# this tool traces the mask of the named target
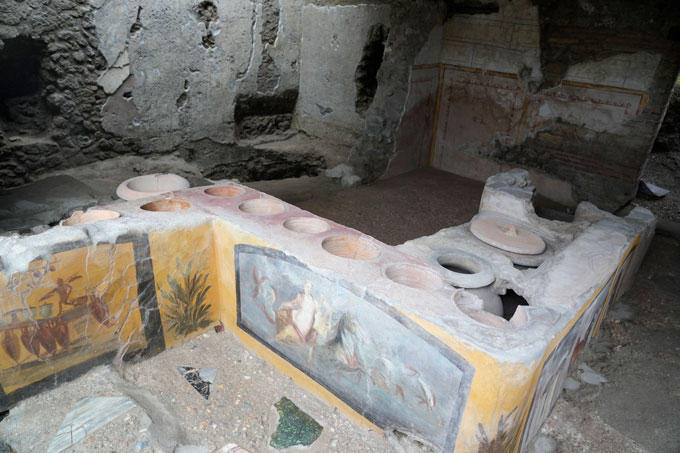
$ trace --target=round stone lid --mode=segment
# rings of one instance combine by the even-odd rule
[[[472,222],[470,226],[471,233],[480,240],[499,249],[519,254],[534,255],[542,253],[545,249],[545,243],[541,237],[517,225],[499,220],[486,218],[484,219],[477,219]]]

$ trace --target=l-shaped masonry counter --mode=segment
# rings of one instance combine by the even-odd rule
[[[399,430],[446,451],[477,451],[496,444],[511,452],[525,447],[537,433],[558,397],[570,364],[597,331],[609,305],[629,286],[652,238],[656,221],[649,211],[637,207],[625,218],[610,215],[585,202],[578,206],[573,222],[550,221],[536,216],[532,203],[534,191],[525,171],[515,170],[488,178],[477,215],[472,221],[393,248],[357,231],[316,216],[260,192],[235,183],[191,189],[92,209],[38,235],[0,237],[0,410],[5,410],[24,398],[72,378],[97,365],[153,355],[220,322],[251,349],[299,384],[362,424],[385,430]]]

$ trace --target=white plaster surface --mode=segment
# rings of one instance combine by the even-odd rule
[[[535,270],[518,270],[502,252],[479,241],[470,233],[468,224],[445,229],[434,235],[409,241],[399,247],[390,247],[356,231],[329,221],[330,230],[312,236],[295,234],[283,227],[283,221],[289,217],[310,216],[307,212],[282,202],[283,211],[269,216],[253,216],[237,208],[245,200],[262,198],[278,202],[274,198],[245,187],[241,197],[215,199],[204,194],[201,187],[172,193],[168,196],[188,201],[192,207],[178,212],[147,212],[139,207],[159,197],[114,204],[106,208],[121,213],[121,218],[70,227],[55,227],[39,235],[20,237],[0,237],[0,255],[5,272],[10,273],[25,270],[32,259],[48,256],[53,247],[78,241],[115,242],[116,238],[127,233],[141,234],[168,228],[188,228],[209,222],[228,222],[232,228],[263,238],[273,247],[281,249],[308,265],[313,271],[345,286],[360,297],[367,295],[380,299],[407,313],[414,313],[457,337],[501,360],[532,362],[541,357],[550,339],[566,325],[599,285],[614,272],[624,251],[640,231],[654,221],[637,212],[634,221],[618,218],[586,204],[580,208],[573,223],[554,222],[535,217],[531,203],[532,188],[521,171],[498,177],[487,186],[491,192],[483,203],[488,209],[483,215],[503,216],[540,235],[555,253]],[[441,250],[456,248],[481,257],[491,264],[496,278],[492,288],[500,295],[510,288],[526,298],[530,305],[522,309],[526,321],[514,319],[500,328],[482,324],[461,311],[453,301],[454,290],[446,270],[435,261]],[[381,252],[376,258],[369,260],[353,260],[328,253],[321,245],[326,237],[346,234],[361,236]],[[433,290],[414,288],[400,284],[386,277],[385,268],[395,264],[428,268],[449,284]],[[513,209],[504,209],[508,203],[495,204],[487,199],[502,195],[520,198]],[[642,246],[638,252],[645,255]]]
[[[498,2],[501,10],[497,13],[482,15],[455,15],[445,25],[441,53],[441,62],[443,63],[510,73],[517,73],[525,66],[532,69],[532,75],[540,73],[538,8],[526,0],[510,2],[506,0]]]
[[[100,0],[96,2],[91,2],[92,6],[97,9],[94,14],[95,23],[97,28],[97,34],[99,38],[99,48],[107,61],[109,67],[113,66],[119,56],[125,49],[129,31],[136,18],[137,10],[137,4],[122,0]]]
[[[641,99],[640,94],[622,93],[592,88],[584,88],[569,86],[561,86],[540,94],[536,100],[538,113],[532,120],[528,128],[532,130],[537,130],[544,126],[551,124],[557,118],[578,125],[584,125],[589,129],[599,132],[624,132],[625,123],[636,115]]]
[[[661,55],[645,52],[639,52],[631,54],[623,54],[615,56],[596,62],[581,63],[570,67],[565,76],[565,80],[611,86],[642,91],[648,90],[651,86],[656,69],[661,59]]]
[[[143,128],[155,133],[195,130],[211,136],[215,139],[227,139],[231,136],[224,124],[233,117],[234,82],[251,69],[251,55],[254,44],[252,31],[255,3],[232,0],[216,2],[218,18],[210,25],[215,41],[215,49],[208,49],[199,44],[207,26],[192,12],[196,4],[188,0],[178,0],[173,8],[168,8],[167,2],[158,0],[147,0],[143,2],[143,22],[153,33],[142,30],[128,43],[132,70],[135,76],[135,101]],[[186,107],[180,111],[175,104],[185,88],[185,80],[188,87]],[[169,39],[162,30],[173,29],[173,39]]]
[[[118,57],[111,67],[103,74],[98,81],[98,83],[104,90],[108,94],[113,94],[124,82],[130,75],[129,58],[127,51],[123,51]]]
[[[363,51],[371,26],[380,23],[389,28],[391,7],[387,5],[363,5],[327,6],[306,5],[302,10],[302,20],[303,34],[301,54],[300,89],[296,113],[298,122],[303,129],[317,135],[323,135],[327,133],[341,137],[363,128],[364,119],[355,109],[356,87],[354,78],[357,66],[361,60]],[[354,32],[345,33],[350,27]]]
[[[431,142],[433,131],[432,124],[434,120],[434,115],[438,84],[439,68],[434,68],[412,69],[408,95],[405,110],[397,134],[395,145],[396,153],[389,166],[385,176],[389,177],[428,165]]]
[[[426,43],[420,51],[416,58],[414,63],[415,65],[438,64],[440,63],[440,56],[444,30],[443,26],[439,25],[433,28]]]

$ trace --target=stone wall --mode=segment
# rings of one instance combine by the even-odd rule
[[[527,167],[542,194],[568,205],[584,199],[613,211],[634,197],[640,175],[664,113],[671,87],[680,67],[680,48],[673,23],[679,16],[671,11],[675,6],[650,10],[635,19],[639,7],[622,1],[610,6],[586,3],[526,1],[498,1],[496,10],[488,5],[462,8],[462,2],[454,2],[453,15],[445,24],[441,35],[439,59],[431,57],[413,68],[413,82],[435,78],[439,83],[430,83],[426,93],[412,85],[414,97],[435,97],[432,127],[435,135],[427,145],[413,148],[408,139],[398,144],[397,164],[414,155],[435,167],[481,180],[496,172],[515,166]],[[413,137],[412,133],[400,131],[399,137]],[[440,68],[439,75],[433,75],[433,68]],[[414,98],[408,105],[417,105]]]
[[[0,4],[0,70],[4,86],[8,78],[13,78],[16,86],[35,76],[35,85],[25,90],[17,89],[2,94],[0,119],[0,170],[2,187],[20,184],[48,168],[78,164],[86,154],[92,159],[102,159],[135,147],[133,143],[123,143],[122,139],[114,141],[104,148],[96,144],[106,136],[98,114],[105,100],[105,94],[97,84],[98,73],[106,68],[106,62],[98,50],[99,41],[94,26],[91,6],[83,1],[62,1],[47,2],[33,1],[7,1]],[[29,53],[35,66],[31,68],[22,61]]]
[[[339,4],[335,1],[277,0],[177,0],[171,1],[75,0],[27,1],[9,0],[0,5],[0,61],[7,62],[0,71],[3,82],[12,77],[9,67],[22,68],[28,88],[2,90],[0,94],[0,187],[15,186],[33,180],[42,173],[127,154],[139,154],[152,157],[171,154],[194,163],[207,178],[267,179],[315,173],[348,160],[357,174],[369,180],[382,173],[394,149],[394,138],[408,91],[409,68],[431,28],[443,19],[443,5],[433,0]]]

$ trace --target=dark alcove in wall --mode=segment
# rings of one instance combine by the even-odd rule
[[[43,84],[41,73],[41,61],[44,55],[45,47],[43,42],[24,36],[20,36],[15,38],[4,40],[4,45],[0,51],[0,129],[7,133],[28,134],[45,130],[50,116],[41,95]]]
[[[355,107],[356,112],[362,114],[368,109],[372,102],[378,87],[377,75],[383,61],[385,46],[389,34],[389,30],[384,24],[377,24],[372,26],[369,31],[368,38],[363,50],[362,58],[356,70],[355,75],[356,92]]]

